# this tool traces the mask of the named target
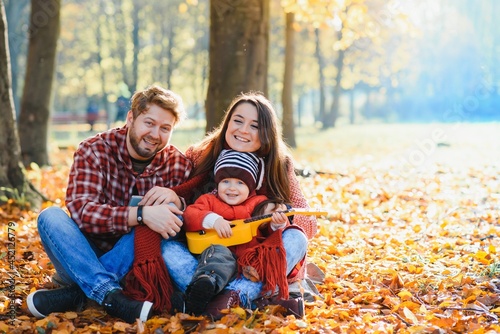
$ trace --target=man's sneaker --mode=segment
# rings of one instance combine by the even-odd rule
[[[116,289],[118,290],[111,291],[105,298],[103,304],[104,308],[109,315],[120,318],[129,323],[134,323],[138,318],[144,322],[148,320],[152,315],[153,309],[153,305],[151,302],[147,301],[142,302],[131,299],[123,294],[122,290]]]
[[[38,318],[43,318],[53,312],[57,312],[78,311],[82,310],[87,298],[86,296],[79,286],[73,284],[72,286],[49,290],[44,289],[42,290],[38,290],[28,295],[27,300],[27,305],[29,310],[32,315]]]
[[[209,275],[201,275],[188,285],[186,292],[186,313],[192,313],[197,316],[202,314],[205,309],[210,301],[216,294],[216,287],[217,289],[215,278]]]
[[[209,316],[215,320],[220,320],[224,314],[220,311],[238,306],[240,301],[239,292],[234,290],[224,290],[214,297],[208,304],[203,314]]]
[[[262,298],[257,299],[253,302],[257,308],[262,309],[269,305],[279,305],[285,309],[286,309],[286,315],[293,315],[297,318],[302,318],[305,313],[305,309],[303,299],[300,297],[296,298],[284,299],[276,298],[278,297],[266,298],[262,297]]]

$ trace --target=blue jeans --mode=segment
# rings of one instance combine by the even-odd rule
[[[129,271],[133,262],[134,255],[133,248],[133,233],[125,234],[112,250],[121,250],[121,252],[111,251],[104,254],[92,244],[80,230],[77,225],[61,208],[51,207],[42,211],[38,218],[38,229],[41,240],[47,254],[62,280],[68,284],[77,283],[87,296],[101,304],[109,291],[121,288],[120,281]],[[130,243],[132,247],[126,248]]]
[[[61,280],[67,284],[78,284],[87,297],[101,304],[107,293],[115,289],[121,289],[120,283],[131,269],[134,261],[134,228],[130,233],[123,235],[111,250],[105,253],[94,246],[81,231],[73,220],[60,207],[49,207],[41,212],[38,218],[38,229],[41,240],[46,252],[55,268]],[[176,238],[162,239],[162,247],[171,242]]]
[[[170,241],[172,242],[162,243],[162,254],[171,277],[178,289],[184,293],[194,274],[198,263],[196,256],[190,253],[185,243],[177,241]],[[283,232],[283,244],[286,252],[287,268],[287,273],[290,273],[295,266],[303,259],[307,252],[308,241],[304,233],[296,229],[288,229]],[[227,289],[237,291],[239,291],[241,305],[245,307],[251,307],[251,302],[261,296],[261,291],[263,284],[260,282],[253,282],[243,277],[234,280],[228,284]]]

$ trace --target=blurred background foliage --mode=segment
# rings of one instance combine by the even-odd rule
[[[377,122],[439,121],[443,122],[500,120],[500,31],[495,28],[495,20],[500,10],[500,2],[493,0],[392,0],[270,0],[271,25],[269,49],[268,94],[279,110],[283,85],[285,38],[285,12],[295,13],[295,66],[293,88],[296,125],[317,123],[326,109],[338,108],[338,124]],[[128,98],[132,92],[156,82],[183,95],[191,119],[204,120],[204,104],[208,84],[209,0],[63,0],[61,10],[61,29],[53,94],[53,117],[67,113],[84,115],[90,100],[97,102],[101,111],[114,120],[117,112],[116,101],[121,96]],[[23,88],[29,25],[30,0],[4,0],[8,22],[14,97],[17,113]],[[240,0],[227,1],[228,6]]]

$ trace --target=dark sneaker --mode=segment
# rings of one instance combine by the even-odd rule
[[[196,280],[189,284],[186,290],[186,313],[192,313],[197,316],[202,314],[210,300],[215,296],[217,287],[215,278],[209,275],[200,275]]]
[[[214,297],[208,304],[203,314],[209,316],[215,320],[220,320],[223,315],[221,312],[223,310],[238,306],[240,301],[239,295],[239,291],[229,290],[224,290]]]
[[[286,309],[286,315],[293,315],[297,318],[302,318],[305,313],[305,309],[303,300],[300,296],[299,298],[281,299],[276,297],[270,298],[263,298],[258,299],[254,301],[255,306],[260,309],[264,308],[269,305],[279,305]]]
[[[53,312],[57,312],[78,311],[82,310],[87,298],[79,286],[75,285],[72,286],[49,290],[38,290],[28,295],[27,300],[27,305],[29,310],[32,315],[38,318],[43,318]]]
[[[178,312],[183,313],[187,313],[186,307],[185,298],[184,294],[178,290],[174,290],[174,291],[171,297],[171,309],[172,307],[171,313],[175,314],[176,313]]]
[[[125,321],[129,323],[134,323],[138,318],[144,322],[148,320],[152,315],[153,309],[153,305],[151,302],[147,301],[142,302],[134,300],[128,297],[123,294],[122,290],[114,290],[107,295],[103,303],[104,308],[108,314],[114,317],[120,318]]]

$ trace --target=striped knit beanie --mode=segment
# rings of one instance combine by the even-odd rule
[[[240,152],[226,149],[221,152],[215,164],[214,170],[215,182],[217,183],[226,178],[236,178],[242,180],[248,187],[251,192],[260,188],[262,184],[264,162],[258,157],[255,154],[247,152]]]

